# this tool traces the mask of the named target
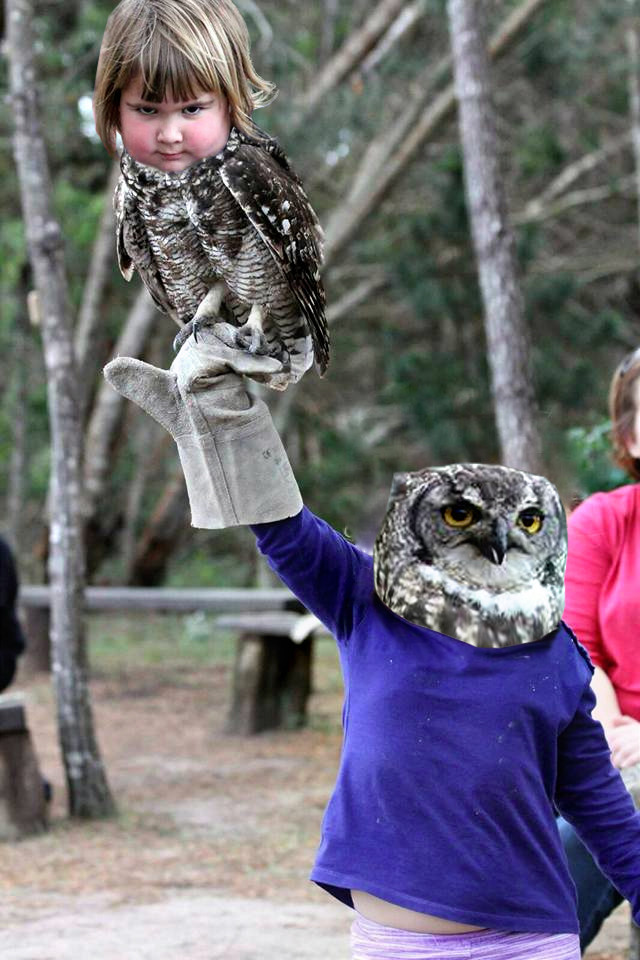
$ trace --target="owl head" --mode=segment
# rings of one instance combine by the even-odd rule
[[[378,595],[391,610],[413,622],[479,646],[504,646],[537,640],[558,626],[564,605],[564,572],[567,550],[565,514],[556,488],[545,478],[502,466],[477,464],[456,464],[394,476],[387,513],[374,547],[375,584]]]

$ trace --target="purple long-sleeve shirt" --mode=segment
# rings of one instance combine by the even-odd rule
[[[630,900],[636,921],[640,921],[640,816],[611,762],[602,727],[589,716],[596,700],[590,688],[592,668],[587,655],[566,625],[530,644],[485,650],[415,625],[392,613],[374,594],[373,560],[306,509],[293,518],[254,527],[260,549],[289,589],[333,632],[338,644],[345,687],[343,750],[336,784],[323,819],[322,837],[311,878],[350,906],[352,889],[362,890],[404,907],[468,924],[523,932],[578,933],[574,890],[555,823],[554,806],[571,822],[614,884]]]

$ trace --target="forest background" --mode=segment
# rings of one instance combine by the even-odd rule
[[[452,81],[444,0],[408,0],[385,5],[394,14],[351,61],[339,59],[385,4],[370,0],[301,2],[293,0],[240,1],[251,35],[258,72],[278,83],[279,97],[255,117],[287,150],[325,227],[335,236],[355,197],[372,196],[372,208],[340,243],[325,272],[333,345],[332,367],[323,381],[312,372],[283,396],[267,395],[307,504],[368,546],[380,525],[393,471],[458,461],[499,461],[480,293],[464,197],[462,156],[454,108],[403,158],[411,133]],[[567,501],[623,481],[606,457],[606,391],[614,364],[640,341],[639,228],[631,82],[637,72],[629,39],[637,27],[635,4],[626,0],[546,0],[491,66],[501,164],[525,304],[545,470]],[[138,327],[138,354],[164,367],[172,362],[173,323],[150,308],[137,280],[127,285],[116,267],[110,206],[112,163],[91,129],[90,100],[101,35],[113,4],[83,0],[37,3],[34,18],[41,104],[57,216],[62,226],[86,429],[85,482],[89,582],[249,587],[264,577],[248,531],[192,531],[174,446],[159,427],[128,403],[110,411],[100,372],[124,330]],[[0,201],[2,211],[0,303],[0,496],[4,529],[17,549],[23,580],[45,579],[49,466],[46,380],[39,328],[28,321],[27,296],[33,285],[11,146],[12,113],[5,97],[1,110]],[[494,0],[487,4],[489,36],[523,3]]]

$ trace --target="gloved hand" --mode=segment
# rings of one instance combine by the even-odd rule
[[[302,509],[302,500],[288,459],[265,402],[247,393],[240,375],[245,374],[257,379],[266,378],[278,373],[282,365],[272,357],[252,355],[225,345],[208,327],[198,334],[197,344],[191,336],[184,344],[168,371],[129,357],[118,357],[104,367],[104,376],[117,391],[140,406],[170,432],[176,442],[187,486],[193,526],[210,529],[271,521],[295,515]]]

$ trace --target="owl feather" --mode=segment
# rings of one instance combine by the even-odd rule
[[[564,606],[564,570],[567,549],[565,515],[556,489],[544,478],[501,466],[474,464],[457,464],[395,476],[387,513],[374,548],[375,591],[392,611],[415,623],[479,647],[502,647],[538,640],[558,626]]]
[[[137,163],[125,152],[121,159],[121,175],[114,197],[118,261],[123,276],[129,281],[136,269],[157,306],[181,326],[192,321],[202,303],[215,285],[225,284],[219,318],[239,328],[249,323],[258,307],[267,352],[287,357],[288,373],[275,387],[297,380],[314,361],[321,376],[329,363],[329,336],[325,313],[325,297],[320,275],[323,237],[321,228],[300,181],[277,142],[268,136],[252,138],[234,128],[224,149],[215,156],[201,159],[180,173],[168,173]]]

